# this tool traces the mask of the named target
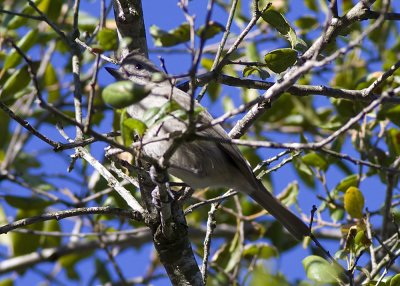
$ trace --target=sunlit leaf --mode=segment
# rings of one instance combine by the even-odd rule
[[[17,46],[22,50],[20,51],[26,52],[35,44],[38,36],[38,30],[36,29],[32,29],[24,35],[24,37],[20,39],[17,43]],[[17,52],[14,48],[6,58],[2,69],[7,70],[16,66],[19,64],[22,58],[18,51]]]
[[[53,204],[54,204],[54,202],[41,199],[32,197],[26,197],[9,195],[5,195],[4,198],[5,200],[9,205],[18,209],[29,210],[34,210],[43,209]]]
[[[92,251],[81,251],[79,252],[68,255],[62,256],[58,261],[60,264],[65,270],[69,279],[75,280],[79,280],[81,278],[76,270],[76,266],[80,261],[85,259],[91,256],[92,255]]]
[[[388,136],[387,134],[386,140],[390,150],[392,154],[396,154],[396,156],[400,155],[400,130],[394,128],[390,128],[387,132]]]
[[[275,273],[277,274],[270,273],[266,267],[261,264],[258,264],[252,273],[250,282],[249,286],[269,285],[290,286],[291,284],[287,281],[287,277],[281,273]]]
[[[349,175],[349,176],[341,180],[339,184],[336,187],[337,190],[341,192],[345,192],[348,188],[353,186],[356,187],[358,186],[359,178],[360,177],[356,174],[352,174],[354,175]]]
[[[335,283],[342,280],[339,278],[344,274],[343,269],[338,266],[334,264],[329,263],[328,261],[321,257],[313,255],[304,258],[302,262],[305,271],[308,278],[316,282],[323,283]]]
[[[248,59],[249,60],[254,62],[258,62],[260,61],[259,52],[258,52],[256,43],[252,42],[248,42],[250,43],[246,44],[246,56]]]
[[[395,124],[400,127],[400,105],[397,105],[393,107],[385,110],[383,114],[388,119]]]
[[[45,248],[56,247],[60,246],[61,242],[61,236],[56,236],[44,235],[42,236],[41,237],[41,243],[40,241],[41,246]],[[45,221],[44,224],[43,231],[48,232],[60,233],[61,229],[60,222],[54,219],[54,220]]]
[[[390,279],[390,283],[389,286],[400,286],[400,274],[397,274]]]
[[[225,27],[221,24],[217,22],[212,21],[211,20],[207,26],[201,26],[196,32],[196,33],[200,38],[202,35],[203,39],[209,39],[222,32],[225,31]]]
[[[13,255],[16,256],[27,254],[35,251],[39,248],[41,236],[37,235],[14,232],[11,233],[13,250]],[[23,209],[19,209],[17,213],[16,220],[22,219],[39,215],[41,214],[43,209],[38,209],[34,208],[36,209],[31,209],[27,210]],[[30,230],[42,231],[44,223],[43,222],[40,222],[24,227]]]
[[[23,25],[24,25],[29,21],[28,18],[11,15],[7,15],[7,17],[5,17],[4,23],[7,27],[9,29],[17,29]],[[29,5],[29,3],[26,3],[23,8],[21,12],[22,14],[29,15],[34,15],[35,13],[34,8]],[[39,0],[34,0],[33,2],[41,11],[46,12],[43,8],[44,8],[41,4],[41,2],[48,2],[49,1]],[[47,6],[47,3],[43,4]]]
[[[303,163],[301,159],[295,158],[293,162],[294,162],[294,166],[299,176],[302,180],[304,182],[309,186],[311,187],[315,187],[315,177],[313,172],[311,168],[304,163]]]
[[[0,281],[0,286],[13,286],[14,284],[14,280],[16,280],[11,278],[7,278]]]
[[[219,95],[220,95],[221,91],[221,84],[213,81],[208,84],[207,94],[208,93],[209,95],[211,100],[214,102],[217,100]]]
[[[264,80],[269,77],[270,77],[270,75],[267,71],[262,69],[262,68],[255,66],[246,66],[243,70],[242,74],[243,74],[244,77],[247,77],[251,75],[256,75],[262,79]]]
[[[3,234],[1,235],[0,236],[0,244],[7,247],[11,247],[12,246],[12,242],[11,235],[7,234]],[[9,222],[7,218],[6,214],[2,205],[0,205],[0,226],[2,226],[8,224]]]
[[[319,154],[315,152],[310,152],[302,157],[302,161],[306,164],[310,166],[318,168],[322,170],[326,171],[329,166],[329,165],[325,158]]]
[[[269,244],[265,243],[257,243],[255,244],[246,244],[246,245],[243,251],[243,257],[251,260],[255,257],[257,257],[261,259],[270,259],[270,258],[278,256],[278,252],[276,248],[273,246]]]
[[[167,47],[178,45],[178,44],[186,42],[190,40],[190,28],[189,24],[185,23],[183,23],[178,27],[174,29],[167,31],[163,30],[153,24],[150,28],[150,33],[153,38],[155,47],[156,46],[160,46]]]
[[[122,122],[121,127],[121,131],[125,146],[129,146],[133,143],[134,139],[134,135],[136,134],[142,137],[147,129],[147,127],[145,123],[137,119],[133,118],[127,118]]]
[[[268,52],[265,56],[264,59],[267,67],[276,73],[281,73],[283,72],[290,67],[294,65],[297,60],[297,51],[289,48],[282,48],[284,49],[279,49]]]
[[[28,71],[28,67],[29,66],[25,65],[19,69],[15,72],[5,81],[1,94],[1,100],[5,100],[9,97],[14,95],[18,92],[25,88],[29,83],[31,79]]]
[[[317,0],[305,0],[304,2],[307,7],[308,8],[313,11],[317,12],[318,11],[318,7]]]
[[[364,197],[362,193],[358,188],[354,187],[349,187],[346,191],[344,197],[344,207],[347,212],[351,217],[356,218],[362,218],[363,214],[364,204]]]
[[[99,18],[95,16],[90,14],[83,11],[80,11],[78,18],[78,26],[81,31],[84,31],[89,33],[93,33],[99,23]],[[69,20],[72,25],[72,23],[73,19],[72,16]]]
[[[304,16],[299,18],[294,22],[296,26],[305,31],[309,31],[318,27],[318,21],[315,17],[309,16]]]
[[[299,182],[295,181],[291,183],[280,193],[280,199],[283,204],[287,206],[290,206],[297,203],[298,202],[297,197],[298,199],[299,189],[298,183]]]
[[[147,96],[151,91],[150,87],[132,82],[133,81],[120,81],[111,84],[104,88],[102,92],[102,97],[104,102],[108,104],[114,108],[123,108],[138,102]]]
[[[115,50],[118,48],[118,39],[117,35],[116,30],[105,28],[101,28],[96,37],[101,48],[106,51]]]
[[[358,231],[355,237],[354,241],[357,246],[366,248],[370,246],[371,245],[371,241],[372,240],[368,239],[367,234],[365,230],[361,230],[359,231]]]
[[[46,88],[48,91],[48,100],[51,104],[52,103],[56,102],[60,97],[60,84],[55,70],[52,64],[49,63],[46,68],[43,78],[43,83]]]
[[[277,11],[272,9],[268,9],[261,15],[262,19],[276,29],[285,39],[289,41],[293,49],[302,50],[306,49],[307,46],[305,42],[297,36],[295,31],[288,21],[284,16],[284,15]]]

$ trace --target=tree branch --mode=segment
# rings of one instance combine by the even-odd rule
[[[121,217],[129,218],[138,221],[143,221],[143,217],[141,213],[136,211],[129,211],[117,208],[107,207],[86,207],[84,208],[80,208],[48,213],[32,217],[19,220],[9,224],[4,225],[0,227],[0,234],[5,234],[10,231],[15,229],[36,223],[51,220],[58,220],[70,217],[91,214],[110,214],[115,215]]]

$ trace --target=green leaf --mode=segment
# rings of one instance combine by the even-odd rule
[[[3,234],[1,235],[0,236],[0,244],[3,246],[10,247],[12,246],[12,242],[11,235],[9,234]],[[9,222],[5,213],[2,205],[0,205],[0,224],[1,226],[9,223]]]
[[[284,93],[276,100],[274,102],[267,112],[266,112],[262,115],[261,120],[264,122],[278,122],[285,119],[294,112],[295,112],[295,108],[293,100],[293,96],[287,93]]]
[[[240,262],[243,249],[243,245],[241,242],[241,238],[237,231],[235,235],[235,236],[231,242],[230,243],[229,251],[230,255],[229,256],[229,260],[225,268],[225,271],[228,272],[232,271]]]
[[[218,98],[221,92],[221,84],[214,81],[211,81],[208,85],[207,92],[209,95],[212,102],[215,102]]]
[[[81,251],[81,252],[68,255],[60,257],[58,261],[60,264],[66,271],[68,278],[74,280],[79,280],[79,275],[76,271],[75,268],[77,263],[86,258],[91,257],[92,253],[92,251]]]
[[[109,272],[108,271],[106,265],[107,265],[106,261],[102,261],[97,258],[95,260],[96,273],[96,277],[101,283],[102,284],[106,284],[111,281],[112,281],[112,279]]]
[[[318,256],[312,255],[303,259],[302,263],[304,268],[306,272],[307,277],[312,280],[319,283],[336,283],[341,280],[340,278],[343,273],[343,269],[337,265],[329,263],[328,261]]]
[[[0,95],[2,100],[7,100],[9,96],[13,96],[18,92],[24,89],[29,83],[31,79],[28,71],[28,67],[29,66],[25,65],[19,69],[10,76],[4,83],[2,91]]]
[[[287,19],[280,13],[278,11],[271,9],[266,10],[261,16],[263,19],[265,21],[277,30],[284,38],[290,42],[292,48],[299,50],[304,50],[308,47],[305,42],[299,38],[297,36],[295,31],[289,23]]]
[[[344,212],[343,209],[339,208],[332,210],[330,214],[330,215],[332,219],[335,223],[342,220],[344,216]]]
[[[213,61],[213,60],[209,58],[204,57],[201,59],[201,63],[202,67],[203,67],[208,71],[210,71],[212,69]]]
[[[400,127],[400,105],[397,105],[384,111],[383,115],[387,118],[392,122],[398,126]]]
[[[231,97],[227,96],[224,96],[223,98],[222,105],[224,109],[224,112],[228,112],[234,109],[234,103]]]
[[[14,279],[10,278],[6,278],[6,279],[0,281],[0,286],[13,286],[14,284]]]
[[[313,172],[311,168],[304,163],[303,162],[301,159],[297,158],[295,158],[293,162],[294,162],[294,166],[299,176],[302,180],[305,183],[310,187],[315,187],[315,177]]]
[[[113,194],[114,195],[109,195],[103,203],[103,206],[107,206],[121,208],[125,208],[127,207],[127,203],[126,202],[121,196]],[[114,217],[111,215],[100,215],[96,218],[100,219],[104,219],[106,218],[111,219]]]
[[[54,236],[44,235],[40,237],[42,238],[40,243],[42,247],[46,248],[57,247],[61,245],[61,237],[59,236]],[[59,221],[58,221],[54,219],[54,220],[45,221],[44,224],[43,231],[48,232],[61,232],[61,227]]]
[[[318,12],[318,6],[316,2],[316,0],[305,0],[304,2],[307,8],[308,8],[313,11]]]
[[[4,26],[8,26],[6,27],[11,30],[16,29],[24,25],[28,22],[28,18],[24,17],[15,16],[7,15],[7,16],[4,21]],[[21,12],[22,14],[29,15],[34,15],[35,13],[34,9],[27,2]],[[44,0],[34,0],[33,2],[36,6],[40,7],[40,3]],[[39,10],[43,11],[42,9]]]
[[[273,245],[277,248],[279,253],[282,253],[294,247],[299,244],[299,240],[298,242],[293,236],[287,234],[287,232],[279,222],[275,221],[271,224],[270,222],[266,222],[266,226],[265,226],[267,230],[264,236],[262,237],[268,237],[271,241]]]
[[[390,284],[388,285],[393,286],[400,286],[400,274],[397,274],[390,279]]]
[[[318,21],[315,17],[309,16],[304,16],[299,18],[294,22],[296,26],[297,26],[304,31],[307,32],[318,27]]]
[[[311,152],[302,157],[302,161],[309,166],[315,167],[320,169],[324,171],[326,171],[329,166],[328,162],[327,161],[324,157],[319,154],[315,152]]]
[[[264,59],[268,68],[274,72],[277,73],[281,73],[283,72],[290,67],[294,65],[297,60],[297,51],[293,49],[287,48],[283,48],[281,49],[273,50],[265,55]]]
[[[341,192],[345,192],[348,188],[353,186],[356,187],[358,186],[359,178],[360,177],[356,174],[352,174],[354,175],[349,175],[349,176],[341,180],[339,184],[336,187],[337,190]]]
[[[396,128],[392,128],[387,131],[387,133],[386,140],[389,147],[389,150],[391,154],[395,154],[396,156],[400,155],[400,130],[394,129]]]
[[[358,219],[362,218],[363,214],[364,204],[364,197],[361,191],[357,188],[352,186],[347,189],[344,196],[344,207],[347,212],[352,218],[356,218]]]
[[[155,118],[160,111],[160,108],[158,107],[155,107],[147,109],[145,113],[144,112],[143,120],[147,126],[153,125],[153,118]],[[148,124],[151,123],[152,123],[152,124]]]
[[[118,46],[118,39],[116,31],[116,30],[113,29],[103,28],[102,27],[96,36],[97,39],[99,44],[102,49],[108,51],[117,50]]]
[[[9,195],[5,195],[4,198],[7,203],[11,206],[18,209],[29,210],[41,210],[55,203],[51,201],[48,201],[33,197],[26,197]]]
[[[38,30],[36,29],[32,29],[22,38],[18,41],[17,46],[24,52],[26,52],[35,44],[38,37]],[[20,54],[15,50],[13,49],[10,54],[6,57],[3,68],[5,70],[7,70],[16,66],[19,64],[22,58]]]
[[[142,137],[147,129],[147,127],[145,123],[137,119],[133,118],[127,118],[122,122],[121,129],[122,136],[125,146],[130,146],[134,141],[134,135],[136,134]]]
[[[1,108],[0,113],[0,123],[1,121],[0,128],[0,134],[2,134],[2,136],[0,136],[0,151],[3,151],[3,149],[8,141],[10,137],[9,128],[10,118]],[[0,162],[2,162],[3,158],[2,159],[0,155]]]
[[[47,3],[46,12],[47,16],[50,20],[55,21],[59,18],[60,15],[63,2],[63,0],[45,0],[49,3]]]
[[[362,285],[365,286],[387,286],[388,284],[384,281],[379,281],[379,282],[378,284],[378,280],[371,280],[367,283]]]
[[[356,235],[354,240],[355,244],[359,247],[366,248],[370,246],[371,244],[371,240],[369,239],[368,238],[365,230],[359,230]]]
[[[279,254],[276,248],[273,246],[269,244],[265,243],[257,243],[253,244],[246,244],[246,245],[243,251],[243,257],[251,260],[255,257],[263,259],[269,259],[273,257],[277,257]]]
[[[245,45],[246,50],[246,59],[247,57],[249,61],[258,62],[260,61],[259,53],[257,49],[257,45],[253,42],[250,42]]]
[[[60,97],[60,84],[55,70],[52,64],[50,63],[49,63],[46,68],[43,78],[43,82],[42,83],[47,90],[48,94],[48,101],[49,103],[53,103],[57,101]]]
[[[215,263],[221,267],[225,268],[227,264],[229,261],[230,255],[229,248],[229,244],[225,243],[224,242],[217,250],[212,257],[211,261],[214,263]]]
[[[297,200],[299,192],[299,188],[298,183],[299,182],[295,181],[291,183],[281,192],[280,197],[281,202],[286,206],[290,206],[297,203],[298,200]]]
[[[184,110],[182,108],[175,100],[170,100],[164,104],[159,108],[158,113],[154,114],[154,116],[146,120],[144,120],[145,124],[149,127],[157,123],[159,123],[169,118],[170,117],[168,116],[173,114],[175,118],[181,118],[182,120],[186,119],[188,113]]]
[[[260,68],[261,67],[253,66],[246,66],[243,70],[242,74],[243,74],[244,77],[247,77],[253,74],[257,74],[260,78],[264,80],[269,77],[270,77],[270,74],[266,71]]]
[[[114,108],[124,108],[128,106],[136,103],[140,101],[144,98],[151,92],[151,88],[147,86],[135,83],[131,81],[120,81],[111,84],[104,88],[102,92],[102,97],[104,102],[108,104]]]
[[[78,20],[78,24],[79,30],[84,32],[93,33],[99,23],[99,18],[89,14],[81,10],[79,11]],[[72,16],[69,20],[69,21],[71,24],[73,20]]]
[[[261,264],[256,264],[254,268],[254,270],[251,274],[250,286],[271,285],[288,286],[292,285],[287,281],[287,278],[281,273],[274,274],[270,273],[269,274],[268,268]],[[228,285],[228,283],[224,284],[218,284],[221,285]]]
[[[13,255],[18,256],[34,252],[39,248],[41,236],[37,235],[13,232],[11,234],[13,246]],[[15,220],[17,220],[35,216],[42,214],[42,209],[28,209],[30,210],[23,209],[19,209],[16,216]],[[25,227],[27,229],[32,230],[43,231],[43,222],[39,222]],[[29,200],[26,201],[29,202]]]
[[[212,21],[211,20],[207,26],[201,26],[196,32],[196,33],[200,38],[202,35],[203,39],[209,39],[222,32],[225,31],[225,27],[221,24],[217,22]]]
[[[264,21],[265,21],[277,30],[280,34],[285,35],[289,33],[289,32],[292,28],[287,20],[281,13],[277,11],[272,9],[268,9],[268,10],[264,12],[261,16]]]
[[[167,31],[163,30],[153,24],[150,28],[150,33],[154,40],[154,45],[157,46],[168,47],[178,45],[178,44],[186,42],[190,40],[190,25],[186,23],[183,23],[178,27],[174,29]]]

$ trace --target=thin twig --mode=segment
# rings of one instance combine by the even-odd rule
[[[87,207],[83,208],[79,208],[62,211],[47,213],[40,215],[19,220],[9,224],[6,224],[0,227],[0,234],[6,233],[15,229],[36,223],[51,220],[58,220],[63,219],[69,217],[85,215],[90,214],[111,214],[116,216],[129,218],[138,221],[143,221],[143,217],[141,213],[136,211],[129,211],[117,208],[107,207]]]

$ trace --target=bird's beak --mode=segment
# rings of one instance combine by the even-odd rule
[[[121,72],[117,69],[112,68],[108,67],[105,67],[106,70],[117,80],[124,80],[125,78]]]

